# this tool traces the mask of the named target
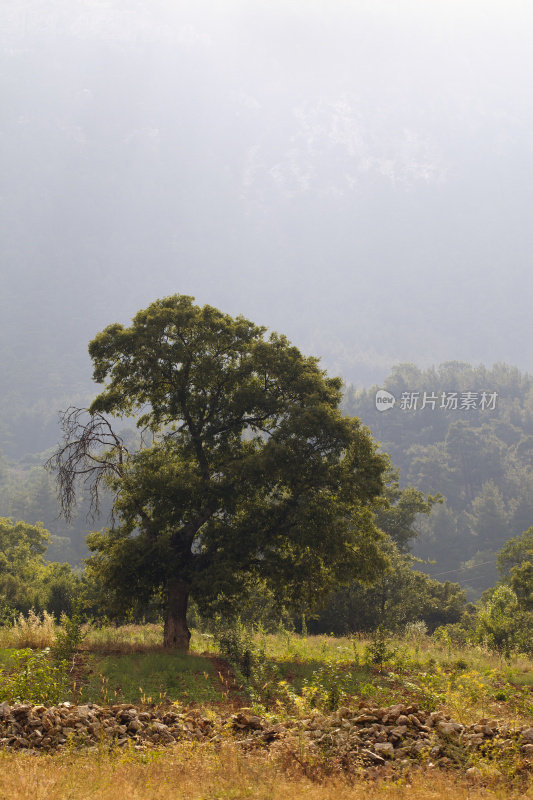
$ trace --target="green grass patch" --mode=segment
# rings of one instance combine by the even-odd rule
[[[517,673],[511,672],[508,677],[510,683],[520,686],[533,686],[533,672]]]
[[[334,662],[327,667],[323,661],[311,660],[305,661],[291,661],[285,660],[276,662],[282,678],[291,684],[299,693],[305,685],[320,682],[328,684],[333,681],[345,679],[346,687],[350,686],[355,694],[360,685],[365,683],[369,680],[370,670],[362,666],[355,667],[348,662]]]
[[[186,703],[207,703],[221,701],[227,699],[227,692],[221,683],[212,661],[208,658],[200,656],[156,652],[158,653],[140,653],[100,656],[92,655],[88,662],[89,678],[83,690],[84,700],[101,703],[127,702],[131,703],[148,702],[159,702],[164,699]]]
[[[358,652],[361,648],[356,638],[341,637],[337,638],[325,635],[313,636],[301,636],[290,633],[280,633],[278,634],[265,634],[256,637],[256,643],[269,657],[278,661],[303,662],[353,662]]]
[[[0,648],[0,668],[8,669],[14,665],[13,650],[12,648]]]

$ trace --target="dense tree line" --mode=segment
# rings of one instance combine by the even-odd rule
[[[526,533],[533,520],[533,390],[531,379],[503,364],[489,370],[453,362],[434,370],[420,370],[409,364],[395,368],[383,386],[398,399],[395,408],[381,413],[375,407],[375,387],[365,390],[348,389],[344,398],[344,411],[360,417],[370,427],[383,452],[392,456],[381,495],[372,502],[375,525],[384,535],[379,546],[382,568],[373,573],[331,588],[321,609],[302,602],[295,617],[257,574],[253,580],[241,576],[241,603],[226,602],[225,611],[276,625],[281,617],[298,625],[298,614],[305,613],[309,630],[342,633],[354,630],[371,630],[381,623],[394,628],[414,620],[423,620],[430,630],[447,623],[458,623],[467,601],[460,584],[472,598],[498,582],[496,553],[503,578],[522,609],[529,611],[533,556]],[[80,492],[78,508],[68,522],[59,517],[55,483],[41,465],[50,452],[30,455],[16,462],[0,457],[0,515],[15,522],[4,521],[0,575],[3,614],[45,608],[57,614],[69,609],[75,595],[82,599],[87,613],[123,615],[129,613],[140,619],[159,614],[155,598],[137,596],[130,610],[111,606],[109,592],[100,592],[83,571],[82,559],[88,555],[86,538],[92,527],[100,527],[111,520],[112,493],[103,492],[100,518],[90,521],[90,495]],[[428,407],[406,410],[399,407],[399,398],[411,393],[440,395],[452,392],[494,393],[498,396],[494,408],[445,409]],[[147,449],[135,462],[119,509],[128,516],[128,491],[132,502],[137,501],[141,484],[146,490],[148,471],[156,475],[163,450]],[[140,432],[121,425],[121,440],[134,452],[141,446]],[[9,524],[19,539],[28,539],[24,547],[13,550],[6,545]],[[91,569],[106,550],[105,537],[90,539],[97,558]],[[171,440],[164,445],[166,463],[170,457]],[[80,565],[75,575],[67,562]],[[197,616],[199,604],[194,602],[191,613]]]
[[[445,501],[434,507],[431,515],[420,519],[418,536],[413,545],[414,555],[435,562],[425,567],[431,576],[456,580],[469,590],[470,596],[477,596],[497,581],[496,554],[508,539],[519,535],[533,524],[533,380],[516,369],[502,363],[490,369],[450,361],[436,369],[422,370],[411,364],[400,365],[393,369],[382,387],[396,397],[396,406],[385,412],[378,411],[375,403],[376,387],[358,390],[350,387],[345,398],[345,410],[361,417],[400,470],[402,483],[431,494],[440,493]],[[480,408],[480,399],[483,392],[497,395],[494,408]],[[458,409],[441,407],[443,393],[447,399],[453,391],[458,394]],[[401,399],[418,393],[417,409],[400,408]],[[460,408],[462,393],[476,395],[477,407]],[[436,395],[435,408],[428,404],[422,409],[424,393]]]

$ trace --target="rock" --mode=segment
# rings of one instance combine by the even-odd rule
[[[359,715],[354,718],[354,723],[359,724],[359,723],[370,722],[376,722],[378,719],[378,717],[372,714],[364,713]]]
[[[241,712],[232,716],[233,726],[240,729],[250,728],[258,730],[262,728],[263,724],[259,716],[253,715],[248,715]]]
[[[404,713],[406,708],[403,704],[395,704],[397,705],[390,706],[387,710],[387,715],[389,719],[396,717],[396,719],[399,715]]]
[[[385,759],[381,756],[375,753],[368,749],[364,748],[360,750],[361,756],[375,764],[385,764]]]
[[[340,707],[336,713],[339,719],[342,719],[347,717],[351,717],[353,713],[349,708],[345,707]]]
[[[459,723],[439,721],[436,726],[439,733],[445,736],[456,736],[463,731],[463,726]]]
[[[29,704],[19,704],[21,705],[16,705],[11,708],[11,714],[18,719],[26,716],[31,709],[33,707]]]
[[[413,755],[417,756],[428,751],[428,743],[424,741],[416,740],[411,746],[410,750]]]
[[[483,776],[481,770],[477,767],[474,766],[467,769],[465,774],[468,780],[472,783],[476,783],[481,780]]]
[[[522,739],[529,743],[533,743],[533,728],[525,728],[527,729],[522,729],[521,733]]]
[[[54,751],[69,746],[92,748],[114,743],[121,748],[131,746],[137,749],[167,746],[182,740],[220,743],[230,735],[244,748],[269,747],[273,751],[285,747],[309,749],[310,757],[320,759],[325,754],[334,758],[347,770],[362,761],[368,774],[373,768],[383,775],[384,765],[392,772],[402,763],[414,768],[420,765],[420,757],[429,755],[436,767],[456,769],[461,760],[455,750],[446,756],[453,738],[453,748],[463,748],[465,755],[484,755],[483,744],[497,740],[499,750],[505,746],[510,751],[519,747],[527,769],[533,756],[533,728],[525,725],[518,730],[485,718],[474,725],[463,726],[441,712],[429,712],[403,704],[379,708],[374,704],[363,702],[357,707],[344,707],[329,715],[314,713],[304,719],[290,718],[274,725],[268,720],[244,708],[231,715],[211,719],[195,709],[180,713],[175,707],[140,710],[130,704],[117,704],[109,708],[88,704],[77,707],[66,704],[48,708],[43,705],[0,703],[0,746],[26,752]],[[487,777],[485,765],[481,761],[478,769]],[[492,777],[498,777],[499,772],[492,767]]]
[[[160,722],[155,721],[157,722],[153,722],[152,727],[151,725],[152,729],[153,730],[159,733],[167,733],[168,731],[168,726]],[[124,730],[120,732],[125,732],[125,729]]]
[[[398,725],[400,726],[396,726],[390,730],[390,734],[399,738],[403,738],[407,732],[408,730],[407,726],[405,725]]]
[[[376,742],[374,745],[374,751],[380,755],[390,757],[394,754],[394,748],[392,744],[388,742]]]
[[[136,709],[128,708],[130,709],[125,709],[120,711],[118,715],[119,719],[124,723],[128,723],[137,718],[138,713]]]

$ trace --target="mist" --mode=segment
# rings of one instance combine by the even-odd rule
[[[179,292],[284,333],[307,353],[320,356],[325,368],[360,386],[381,380],[393,363],[410,361],[426,366],[453,359],[490,364],[501,360],[532,371],[531,303],[532,205],[533,10],[527,2],[339,2],[247,3],[19,2],[5,0],[0,9],[1,87],[1,215],[0,354],[6,375],[19,374],[17,385],[7,379],[1,393],[6,404],[75,396],[91,390],[87,342],[106,324],[126,321],[156,298]]]

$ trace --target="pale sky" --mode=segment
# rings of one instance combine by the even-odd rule
[[[47,364],[47,374],[38,378],[67,388],[72,375],[90,384],[86,343],[103,325],[125,320],[160,295],[184,293],[287,334],[302,350],[322,357],[325,367],[360,385],[380,378],[394,362],[413,361],[423,366],[456,359],[489,365],[499,360],[533,371],[532,303],[533,99],[533,5],[528,2],[483,2],[464,0],[333,2],[116,2],[112,0],[4,0],[0,8],[1,263],[0,334],[5,359],[13,358],[13,331],[17,331],[17,357],[29,365]],[[19,331],[20,307],[25,309],[26,325]]]

